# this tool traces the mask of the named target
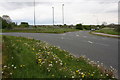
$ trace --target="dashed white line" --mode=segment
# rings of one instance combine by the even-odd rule
[[[80,35],[75,35],[78,37]]]
[[[92,44],[94,42],[91,41],[87,41]]]

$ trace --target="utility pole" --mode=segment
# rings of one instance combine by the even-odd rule
[[[36,27],[36,26],[35,23],[36,25],[35,20],[35,0],[34,1],[34,27]]]
[[[54,7],[52,7],[53,15],[52,13],[53,19],[53,27],[54,25]]]
[[[120,25],[120,0],[118,3],[118,25]]]
[[[64,4],[62,4],[62,22],[64,26]]]

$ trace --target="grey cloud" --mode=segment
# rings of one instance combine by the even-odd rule
[[[105,11],[108,13],[118,13],[118,10],[108,10],[110,11]]]
[[[7,10],[13,10],[27,7],[33,7],[34,6],[34,2],[0,2],[0,7],[2,7]],[[35,2],[35,4],[36,6],[40,4],[43,5],[44,4],[49,5],[51,3],[39,2]]]

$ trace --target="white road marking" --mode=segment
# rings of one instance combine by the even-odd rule
[[[91,41],[87,41],[92,44],[94,42]]]

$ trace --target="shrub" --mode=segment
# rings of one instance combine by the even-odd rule
[[[20,27],[29,27],[29,26],[28,22],[21,22]]]
[[[77,29],[83,30],[83,28],[82,24],[77,24],[76,26],[76,30]]]
[[[115,27],[115,31],[120,32],[120,25],[119,25]]]

